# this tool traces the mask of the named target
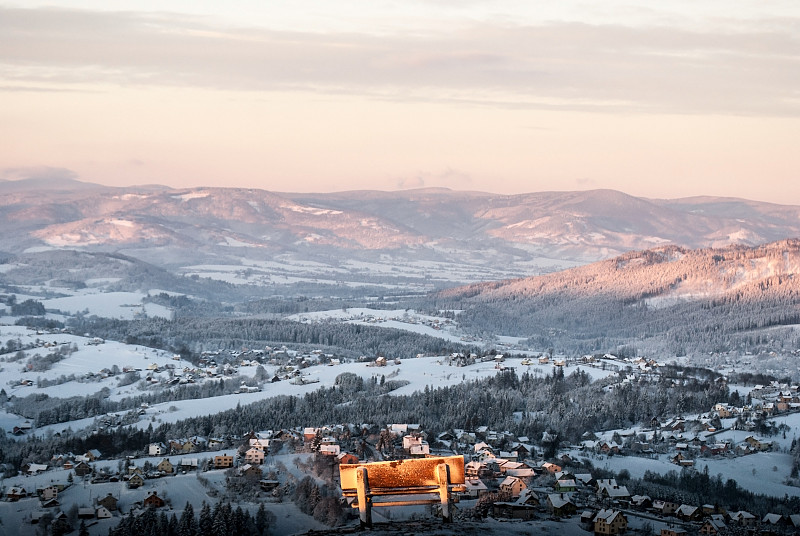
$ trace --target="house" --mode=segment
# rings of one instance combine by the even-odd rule
[[[509,493],[513,497],[519,497],[520,493],[527,488],[526,484],[520,479],[512,476],[508,476],[501,482],[500,487],[501,492]]]
[[[500,517],[512,519],[527,520],[535,519],[535,506],[513,502],[497,502],[492,505],[492,514],[496,517]]]
[[[488,488],[482,480],[475,478],[466,478],[465,481],[465,491],[463,492],[463,496],[472,499],[476,499],[488,492]]]
[[[600,441],[596,446],[597,450],[601,453],[606,454],[620,454],[620,446],[616,443],[612,441]]]
[[[762,525],[778,526],[782,526],[787,525],[787,520],[783,515],[774,513],[767,513],[762,520]]]
[[[465,466],[465,474],[467,478],[475,478],[488,477],[492,476],[491,471],[489,471],[485,463],[477,461],[469,461]]]
[[[78,519],[95,519],[96,515],[95,509],[91,507],[80,507],[78,510]]]
[[[57,534],[65,534],[73,531],[73,528],[70,523],[67,516],[63,511],[59,511],[55,516],[51,524],[51,529],[52,533]]]
[[[631,505],[635,507],[643,510],[647,509],[652,508],[653,502],[649,496],[643,495],[635,495],[631,497]]]
[[[260,438],[256,437],[249,440],[249,447],[253,448],[257,448],[263,451],[265,450],[269,450],[270,443],[269,439]]]
[[[198,466],[198,458],[183,458],[180,461],[179,466],[182,471],[197,470]]]
[[[95,509],[95,515],[97,519],[108,519],[112,517],[113,515],[111,511],[107,508],[103,506],[100,506]]]
[[[55,485],[51,485],[41,489],[37,490],[39,497],[42,501],[53,499],[57,499],[58,497],[59,488]]]
[[[699,507],[683,504],[681,504],[675,512],[675,516],[683,521],[699,521],[702,517],[702,511]]]
[[[95,449],[91,449],[91,450],[84,454],[84,459],[88,461],[95,461],[101,458],[101,454],[99,450]]]
[[[112,512],[117,510],[118,499],[108,492],[107,496],[101,499],[97,499],[96,504],[98,507],[102,507]]]
[[[244,477],[249,478],[256,479],[260,480],[263,476],[262,471],[259,465],[246,464],[239,469],[239,474]]]
[[[559,493],[555,494],[548,494],[546,501],[548,508],[553,515],[561,517],[574,515],[577,511],[577,506],[568,494]]]
[[[144,499],[143,504],[145,507],[156,508],[164,507],[166,503],[163,499],[159,497],[155,491],[153,491]]]
[[[522,491],[519,497],[515,502],[519,504],[524,504],[534,506],[539,506],[540,502],[537,494],[535,490],[529,488]]]
[[[562,471],[562,467],[556,464],[548,462],[544,462],[541,464],[541,468],[549,473],[555,473],[561,471]]]
[[[660,532],[660,536],[686,536],[689,534],[686,530],[678,528],[662,528]]]
[[[720,520],[716,519],[707,519],[699,529],[699,534],[708,535],[716,535],[723,531],[727,528],[724,522]]]
[[[428,442],[423,442],[417,445],[412,445],[410,449],[410,455],[417,457],[426,457],[430,454],[430,450]]]
[[[754,450],[759,451],[764,451],[768,450],[772,448],[772,442],[765,442],[758,439],[753,436],[749,436],[744,439]]]
[[[341,465],[346,464],[354,464],[358,463],[359,459],[355,454],[344,452],[340,452],[337,456],[338,463]]]
[[[263,464],[265,455],[263,450],[255,447],[252,447],[246,451],[245,456],[245,462],[251,464]]]
[[[752,514],[748,512],[744,511],[739,511],[737,512],[731,512],[729,516],[732,522],[738,524],[739,526],[750,527],[755,526],[757,522],[757,518]]]
[[[576,484],[575,480],[571,479],[558,479],[555,485],[555,492],[571,492],[576,490]]]
[[[27,491],[22,487],[10,487],[6,493],[7,500],[11,502],[15,502],[23,498],[27,498],[29,495]]]
[[[653,510],[662,515],[670,515],[674,514],[677,509],[679,505],[673,502],[660,500],[654,500],[653,503]]]
[[[522,466],[518,468],[509,468],[505,469],[505,474],[508,476],[513,476],[519,478],[531,478],[536,476],[535,470],[526,466]]]
[[[158,442],[160,443],[151,443],[148,447],[148,456],[162,456],[168,452],[168,447],[164,443]]]
[[[73,470],[76,476],[85,476],[92,473],[93,471],[92,467],[85,461],[80,461],[75,465]]]
[[[44,464],[29,463],[22,466],[22,472],[29,475],[33,475],[42,472],[46,471],[48,466]]]
[[[60,506],[59,500],[55,499],[47,499],[49,500],[44,500],[40,502],[40,506],[43,508],[54,508]]]
[[[593,521],[593,526],[594,534],[600,535],[623,534],[627,529],[627,518],[621,512],[609,509],[603,509],[598,512]]]
[[[135,489],[144,485],[144,479],[140,474],[136,473],[129,478],[127,486],[131,489]]]
[[[134,474],[144,475],[144,472],[142,468],[137,466],[132,463],[131,464],[127,466],[127,474],[128,476],[132,476]]]
[[[324,444],[319,446],[319,453],[323,455],[330,456],[338,456],[340,453],[340,445],[336,444]]]
[[[614,501],[626,501],[631,498],[626,486],[622,486],[615,484],[604,484],[599,487],[597,495],[602,499],[608,499]]]
[[[233,467],[234,457],[230,455],[225,454],[221,455],[214,456],[214,469],[224,469],[228,468]]]
[[[161,462],[157,465],[157,469],[161,472],[165,474],[171,474],[174,472],[174,468],[172,464],[169,459],[163,458]]]

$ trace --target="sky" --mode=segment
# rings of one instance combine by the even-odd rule
[[[323,192],[366,189],[393,190],[434,186],[505,194],[609,188],[648,198],[674,198],[698,195],[729,196],[800,205],[800,5],[796,0],[544,1],[532,0],[342,0],[277,2],[270,0],[35,0],[0,2],[0,179],[66,178],[117,186],[161,184],[173,187],[229,186],[287,192]]]

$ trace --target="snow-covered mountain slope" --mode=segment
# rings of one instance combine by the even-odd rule
[[[630,251],[668,244],[694,248],[732,243],[753,245],[800,235],[800,208],[735,199],[699,198],[676,200],[648,200],[609,190],[502,195],[434,189],[393,192],[366,191],[313,194],[277,193],[254,189],[216,188],[173,189],[157,186],[114,188],[71,181],[43,184],[33,181],[0,181],[0,251],[33,253],[51,249],[74,249],[120,253],[181,274],[256,285],[287,285],[298,283],[287,276],[322,285],[390,285],[422,291],[457,284],[539,274],[608,258]]]
[[[465,325],[491,332],[530,337],[543,345],[552,345],[573,351],[589,352],[621,344],[679,355],[738,350],[744,352],[796,348],[797,336],[795,325],[800,324],[800,239],[791,239],[754,247],[740,245],[692,250],[671,246],[624,254],[615,258],[548,275],[489,283],[475,284],[440,292],[435,299],[436,307],[465,310],[459,318]]]

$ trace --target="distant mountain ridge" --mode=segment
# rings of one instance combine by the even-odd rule
[[[366,191],[308,194],[236,188],[201,188],[175,189],[158,186],[115,188],[68,180],[59,183],[32,181],[0,181],[0,250],[13,253],[51,248],[122,253],[165,268],[183,269],[190,265],[236,265],[245,260],[307,266],[309,278],[324,276],[335,281],[354,281],[373,276],[405,274],[420,281],[421,288],[542,273],[608,258],[630,251],[668,244],[692,248],[736,244],[755,245],[800,235],[800,207],[725,198],[645,199],[610,190],[536,193],[509,195],[429,189],[390,192]]]

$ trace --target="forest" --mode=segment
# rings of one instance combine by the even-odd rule
[[[800,346],[800,336],[791,326],[800,323],[800,280],[793,275],[800,263],[800,240],[789,240],[756,248],[733,246],[721,249],[688,250],[674,246],[626,254],[616,258],[545,276],[460,287],[432,295],[430,309],[461,309],[458,319],[463,329],[479,333],[527,336],[531,347],[554,348],[557,353],[580,354],[608,351],[627,345],[634,345],[645,354],[681,356],[733,351],[744,353],[788,352]]]
[[[194,362],[203,351],[226,350],[240,350],[244,348],[262,348],[268,345],[291,345],[295,348],[325,349],[350,358],[385,356],[392,358],[409,358],[421,353],[432,355],[444,355],[453,352],[471,352],[471,347],[438,338],[402,330],[334,322],[304,323],[278,319],[196,318],[178,318],[174,320],[151,318],[130,321],[92,318],[78,318],[68,324],[77,331],[107,339],[173,351]]]

